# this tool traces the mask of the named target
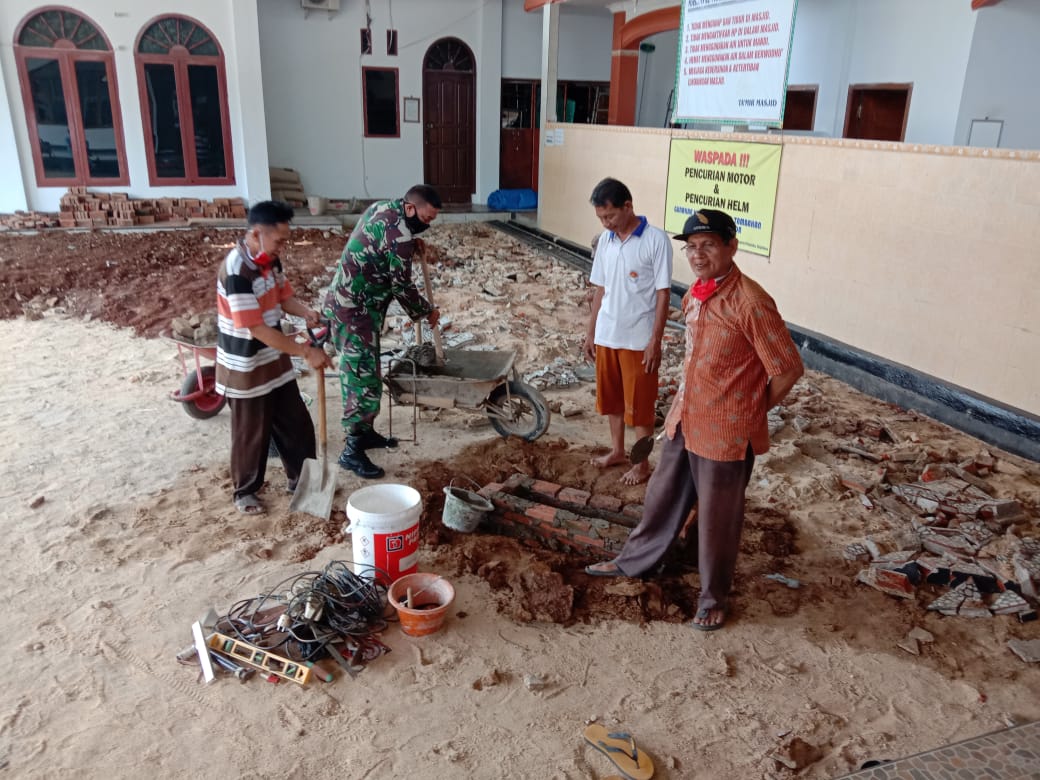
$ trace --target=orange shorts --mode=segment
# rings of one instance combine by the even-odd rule
[[[644,351],[614,349],[596,345],[596,411],[602,415],[623,415],[627,426],[654,428],[655,412],[658,395],[658,373],[646,374],[642,362]]]

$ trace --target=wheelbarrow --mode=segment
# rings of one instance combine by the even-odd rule
[[[190,416],[197,419],[206,419],[217,415],[226,404],[226,397],[216,391],[215,364],[202,365],[202,359],[216,361],[216,344],[199,345],[169,335],[167,339],[176,344],[184,377],[180,389],[170,393],[171,400],[181,403],[185,412]],[[193,368],[188,359],[188,354],[193,357]]]
[[[503,437],[516,436],[528,441],[538,439],[549,427],[550,411],[543,395],[535,388],[523,382],[514,365],[516,352],[506,350],[470,350],[444,349],[444,363],[432,366],[422,366],[408,358],[394,358],[382,378],[390,399],[391,425],[393,403],[413,406],[413,441],[416,434],[418,406],[475,410],[486,414],[493,428]]]

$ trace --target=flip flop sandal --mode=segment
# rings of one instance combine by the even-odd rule
[[[585,573],[591,576],[606,577],[627,577],[628,575],[624,574],[616,565],[611,562],[613,568],[606,570],[595,569],[592,565],[584,567]]]
[[[250,494],[239,498],[234,501],[234,505],[239,512],[246,515],[258,515],[263,514],[267,511],[264,506],[255,495]]]
[[[723,619],[719,623],[713,624],[703,624],[692,622],[691,625],[694,629],[701,631],[713,631],[721,629],[725,623],[725,613],[723,610]],[[712,610],[718,608],[699,608],[696,614],[696,618],[700,619],[704,619],[708,618]]]
[[[585,741],[604,754],[628,780],[648,780],[654,775],[654,766],[649,756],[639,750],[630,734],[623,732],[608,732],[604,725],[592,724],[585,728],[583,734]]]

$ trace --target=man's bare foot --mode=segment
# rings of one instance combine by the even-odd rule
[[[607,468],[611,466],[624,464],[629,462],[627,455],[623,452],[620,453],[612,451],[605,455],[597,457],[591,459],[591,464],[601,469]]]
[[[711,608],[703,607],[699,608],[692,622],[693,627],[698,630],[705,631],[712,631],[722,628],[725,621],[726,615],[725,609],[719,607]]]
[[[620,482],[625,485],[638,485],[648,480],[652,472],[651,468],[647,460],[635,465],[628,471],[620,477]]]

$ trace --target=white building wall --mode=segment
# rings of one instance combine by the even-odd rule
[[[675,84],[676,67],[678,55],[678,29],[649,36],[643,43],[650,43],[656,48],[651,52],[639,51],[639,62],[636,125],[644,127],[666,127],[666,116],[670,122],[669,99]]]
[[[255,142],[256,127],[263,128],[264,106],[253,87],[242,88],[241,81],[255,81],[257,41],[249,32],[256,29],[256,6],[252,0],[179,0],[176,4],[154,0],[136,0],[132,3],[103,0],[76,0],[75,10],[91,19],[105,33],[113,49],[130,183],[128,187],[91,188],[100,191],[125,191],[136,197],[196,197],[205,198],[241,196],[253,202],[269,195],[266,173],[258,175],[267,168],[265,144]],[[139,33],[154,17],[169,13],[184,15],[201,22],[215,35],[224,52],[236,184],[227,186],[150,186],[133,47]],[[0,56],[29,207],[39,210],[56,211],[66,187],[38,186],[13,51],[14,34],[23,19],[45,5],[31,0],[4,0],[0,10]]]
[[[397,2],[392,7],[399,44],[399,56],[386,55],[385,35],[391,24],[389,3],[372,3],[373,55],[360,55],[360,31],[365,25],[365,5],[346,1],[335,15],[319,11],[304,12],[298,3],[285,0],[259,0],[260,38],[270,164],[299,170],[306,190],[330,197],[386,197],[402,195],[410,186],[423,180],[423,123],[400,123],[400,138],[364,138],[361,67],[397,67],[400,97],[422,97],[422,62],[430,46],[442,37],[457,37],[470,47],[476,60],[477,94],[478,200],[484,200],[497,181],[498,101],[483,106],[492,83],[496,92],[501,76],[500,33],[494,15],[501,13],[501,0],[452,0]],[[494,36],[486,41],[484,31],[490,30]]]
[[[999,5],[983,8],[978,12],[957,123],[954,142],[959,145],[967,145],[972,119],[1000,119],[1004,121],[999,147],[1015,149],[1040,149],[1040,83],[1037,72],[1037,58],[1027,53],[1036,52],[1040,34],[1040,5],[1034,0],[1003,0]]]
[[[523,3],[516,0],[506,0],[503,5],[503,19],[501,43],[502,77],[516,79],[540,79],[540,61],[542,42],[542,14],[540,9],[536,12],[525,12]]]
[[[853,0],[798,0],[788,75],[788,84],[814,85],[818,87],[814,130],[822,134],[840,136],[843,129],[843,112],[847,97],[848,73],[853,41]],[[842,114],[838,116],[840,105]]]
[[[564,3],[560,9],[560,43],[558,59],[558,79],[572,81],[610,81],[613,16],[607,9],[571,7]],[[503,7],[502,46],[502,78],[539,80],[541,73],[540,59],[541,53],[542,11],[525,12],[521,1],[505,0]]]
[[[905,142],[952,145],[977,14],[968,2],[944,0],[859,0],[854,7],[854,33],[847,84],[913,83]],[[847,98],[847,88],[837,103],[835,135],[841,135]]]
[[[558,59],[558,79],[570,81],[610,81],[611,51],[613,33],[613,16],[609,11],[568,6],[564,4],[561,8],[560,19],[560,43]]]

